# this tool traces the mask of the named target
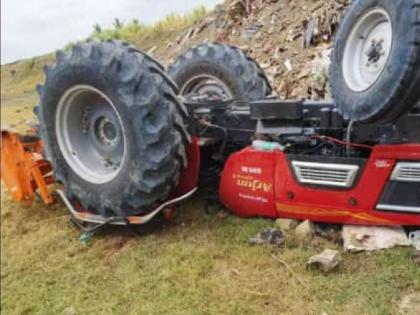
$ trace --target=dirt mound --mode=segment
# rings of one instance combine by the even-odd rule
[[[238,46],[246,51],[259,62],[266,72],[271,81],[275,93],[284,98],[307,98],[316,99],[329,97],[328,84],[328,75],[329,53],[332,46],[331,41],[345,8],[351,0],[317,0],[313,1],[299,0],[226,0],[224,4],[218,6],[206,17],[178,36],[175,42],[169,42],[165,50],[156,56],[170,64],[176,56],[198,43],[218,41],[229,43]]]

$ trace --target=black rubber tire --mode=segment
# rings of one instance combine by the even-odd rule
[[[354,121],[383,123],[393,121],[413,107],[420,98],[420,0],[354,0],[346,12],[336,35],[330,69],[330,84],[333,97],[341,113],[347,118]],[[392,21],[394,39],[391,52],[385,69],[377,81],[367,90],[360,92],[356,92],[348,87],[343,75],[343,59],[346,42],[349,36],[353,26],[366,11],[378,7],[386,10]]]
[[[41,101],[38,112],[41,127],[40,134],[44,142],[47,157],[52,163],[56,180],[64,184],[68,197],[77,199],[86,210],[108,216],[127,216],[147,213],[160,201],[166,198],[172,189],[178,182],[181,169],[186,165],[185,144],[190,140],[183,123],[186,113],[185,109],[176,97],[177,89],[173,81],[164,73],[163,69],[156,61],[127,43],[116,41],[99,42],[95,41],[75,45],[70,53],[59,51],[56,56],[57,65],[45,67],[46,82],[44,86],[37,86]],[[126,141],[127,157],[123,162],[121,170],[114,179],[104,184],[95,184],[85,181],[74,172],[64,158],[58,144],[55,132],[55,114],[57,105],[63,93],[71,87],[79,84],[87,84],[101,91],[110,98],[119,114],[126,131]]]
[[[211,44],[201,44],[188,50],[185,54],[179,56],[173,64],[169,67],[168,72],[170,76],[176,83],[181,91],[186,83],[195,76],[203,74],[211,75],[217,78],[226,85],[234,99],[240,102],[252,101],[264,99],[268,95],[272,94],[272,89],[268,80],[263,70],[256,61],[250,57],[245,55],[243,51],[237,47],[230,45],[219,43],[213,43]]]

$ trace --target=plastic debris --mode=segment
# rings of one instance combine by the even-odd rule
[[[262,230],[256,235],[249,240],[251,244],[254,244],[258,245],[262,244],[279,246],[279,245],[283,244],[285,238],[283,234],[280,230],[273,228],[266,228]]]
[[[342,260],[342,257],[340,252],[336,250],[326,249],[320,254],[309,257],[308,266],[313,266],[318,268],[322,271],[326,273],[327,273],[334,269],[339,265]]]
[[[370,251],[391,248],[397,246],[409,246],[412,245],[404,230],[400,227],[363,226],[344,225],[343,228],[342,234],[344,245],[344,249],[347,251]]]
[[[80,237],[79,240],[81,244],[81,245],[86,246],[90,243],[91,239],[91,237],[90,233],[86,232],[83,232]]]
[[[416,230],[418,231],[413,231],[409,233],[409,239],[413,247],[418,251],[420,251],[420,230]]]
[[[293,69],[290,59],[287,59],[284,64],[287,70],[288,71],[292,71]]]

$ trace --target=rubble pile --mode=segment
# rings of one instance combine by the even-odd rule
[[[332,39],[345,8],[351,0],[316,0],[312,1],[300,0],[226,0],[224,4],[218,6],[206,17],[178,36],[176,43],[169,43],[161,58],[170,64],[176,56],[198,43],[218,41],[229,43],[240,47],[259,62],[265,71],[273,86],[275,94],[283,98],[307,98],[312,99],[329,98],[328,83],[328,75],[329,57],[332,46]]]

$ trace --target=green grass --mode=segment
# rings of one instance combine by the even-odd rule
[[[322,314],[394,314],[402,297],[420,289],[420,271],[410,259],[411,250],[402,248],[374,253],[344,254],[344,261],[337,272],[326,275],[306,269],[306,261],[312,255],[319,252],[324,247],[299,245],[290,235],[284,247],[276,248],[249,245],[248,238],[264,227],[273,226],[273,221],[260,219],[248,220],[230,216],[208,215],[203,209],[202,194],[188,202],[175,220],[158,222],[150,226],[139,228],[140,236],[125,228],[107,228],[94,236],[89,246],[82,246],[78,239],[81,233],[69,223],[67,212],[59,202],[49,208],[38,202],[29,207],[13,203],[2,194],[2,288],[1,308],[4,314],[59,314],[70,307],[80,314]],[[271,256],[281,257],[297,274],[297,278]],[[334,248],[338,245],[323,243]]]
[[[114,23],[113,28],[103,29],[98,24],[94,25],[94,30],[88,39],[106,40],[111,39],[124,40],[132,42],[135,44],[142,43],[141,47],[146,50],[147,50],[155,46],[161,46],[171,40],[175,40],[177,35],[178,35],[185,29],[189,27],[206,16],[207,12],[206,8],[203,5],[195,9],[191,12],[185,15],[171,14],[167,16],[162,20],[152,25],[142,23],[137,20],[134,20],[126,24],[122,23],[118,18],[118,22]],[[69,43],[66,47],[66,49],[70,49],[73,43]]]
[[[143,24],[136,20],[132,21],[126,25],[119,26],[114,24],[114,28],[97,31],[95,30],[91,36],[91,38],[96,38],[101,40],[112,39],[132,40],[138,38],[144,38],[150,36],[157,36],[159,37],[163,34],[169,31],[173,31],[185,28],[190,26],[195,22],[203,18],[207,14],[206,7],[202,6],[195,9],[190,13],[185,15],[170,14],[164,19],[152,25]]]

